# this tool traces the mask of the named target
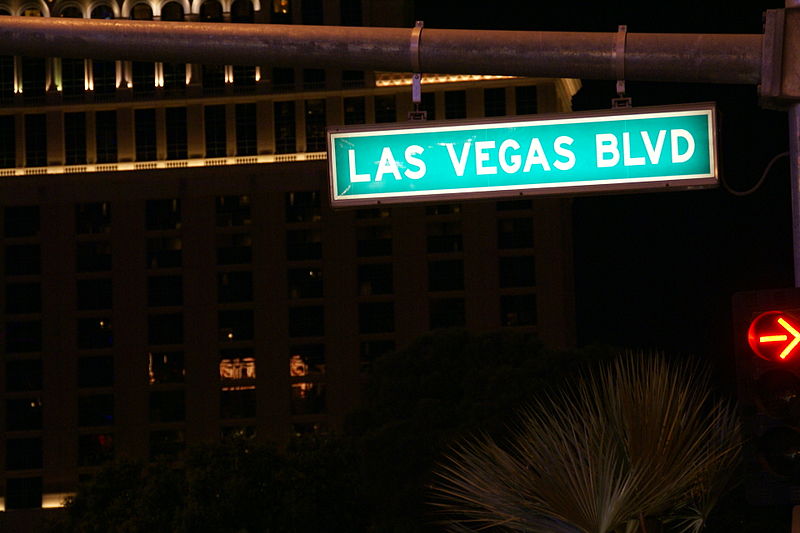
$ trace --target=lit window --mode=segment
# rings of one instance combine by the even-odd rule
[[[290,347],[289,368],[289,375],[294,378],[315,375],[324,374],[326,370],[324,344],[306,344],[304,345],[295,345]]]
[[[147,356],[148,362],[148,380],[150,384],[175,383],[180,383],[184,381],[185,374],[184,359],[184,352],[180,351],[171,351],[169,352],[148,352]]]

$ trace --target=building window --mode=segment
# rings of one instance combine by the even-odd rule
[[[528,199],[522,200],[505,200],[496,202],[496,210],[499,212],[505,211],[526,210],[530,210],[532,207],[532,200]]]
[[[16,142],[15,119],[14,115],[2,115],[0,118],[0,168],[12,168],[16,167]]]
[[[463,249],[463,241],[461,223],[460,221],[444,221],[442,222],[432,222],[427,224],[427,249],[428,253],[440,253],[461,252]]]
[[[87,434],[78,436],[78,466],[83,467],[87,467],[98,466],[110,461],[114,458],[114,443],[113,434],[109,433],[102,433],[98,434]]]
[[[360,26],[363,24],[362,15],[362,9],[361,0],[341,0],[340,8],[341,18],[341,24],[344,26]]]
[[[5,273],[7,276],[12,275],[34,275],[40,273],[40,250],[39,245],[33,244],[26,244],[22,245],[5,245]]]
[[[43,100],[46,90],[46,62],[44,58],[22,57],[22,89],[25,100],[35,102]]]
[[[317,191],[302,191],[300,192],[290,192],[285,194],[286,222],[318,222],[321,218],[321,194]]]
[[[180,351],[169,351],[167,352],[160,351],[156,352],[148,352],[147,356],[148,366],[148,384],[181,383],[184,381],[185,375],[184,352]]]
[[[170,275],[168,276],[149,276],[147,279],[147,302],[149,307],[179,306],[183,304],[183,279],[181,275]]]
[[[95,113],[96,139],[96,157],[97,163],[112,163],[117,161],[117,130],[116,111],[99,111]]]
[[[32,237],[38,235],[40,230],[40,223],[39,206],[7,206],[4,210],[4,237]]]
[[[211,106],[205,106],[204,111],[205,141],[206,157],[225,157],[227,153],[226,122],[226,109],[225,105],[215,105]]]
[[[429,261],[428,268],[429,291],[445,291],[462,290],[464,287],[464,282],[463,261],[459,259],[457,260],[449,260]]]
[[[393,266],[390,262],[380,264],[367,264],[359,265],[357,274],[358,278],[358,292],[362,296],[389,294],[393,293]]]
[[[132,61],[131,65],[133,92],[138,96],[149,96],[153,94],[155,90],[155,64],[151,62]]]
[[[157,159],[156,122],[156,118],[155,109],[136,109],[134,112],[136,152],[136,159],[139,161],[151,161]]]
[[[323,15],[324,13],[322,0],[303,0],[301,4],[301,16],[302,24],[307,25],[323,25]]]
[[[501,257],[499,260],[499,286],[502,288],[525,287],[531,287],[535,285],[535,262],[533,256],[514,256],[510,257]]]
[[[42,441],[41,437],[32,437],[30,438],[12,438],[6,439],[6,469],[10,471],[19,470],[30,470],[42,468]]]
[[[82,112],[64,113],[64,120],[65,165],[80,165],[85,164],[87,160],[86,143],[86,114]]]
[[[296,152],[296,135],[295,112],[295,101],[274,102],[274,118],[276,153],[292,153]]]
[[[5,322],[5,349],[6,353],[28,353],[41,351],[42,345],[42,328],[41,321],[37,320],[18,320]]]
[[[100,278],[96,279],[82,279],[77,281],[77,310],[104,310],[112,308],[112,294],[113,296],[112,282],[110,278]]]
[[[109,202],[95,202],[87,203],[77,204],[75,209],[76,217],[76,232],[80,235],[109,233],[111,228],[111,207]]]
[[[289,299],[318,298],[323,297],[323,286],[324,288],[322,269],[315,267],[306,267],[304,268],[297,268],[289,269],[287,274],[288,280]]]
[[[236,104],[235,108],[236,148],[236,155],[242,156],[257,155],[257,123],[256,118],[257,108],[255,103],[246,103],[244,104]]]
[[[216,223],[217,227],[234,227],[251,225],[251,205],[249,196],[244,195],[242,196],[220,196],[216,198]]]
[[[274,24],[291,24],[292,20],[291,7],[291,0],[272,0],[272,7],[271,22]]]
[[[230,9],[231,22],[236,23],[254,23],[254,11],[253,6],[250,0],[234,0]]]
[[[431,299],[429,303],[429,323],[431,329],[455,327],[461,327],[465,325],[465,308],[463,298],[439,298],[435,299]]]
[[[293,307],[289,308],[289,337],[308,337],[323,336],[325,331],[324,322],[324,306],[303,306],[301,307]]]
[[[391,94],[392,95],[378,95],[374,97],[375,109],[375,123],[382,123],[397,122],[397,117],[395,95]]]
[[[217,242],[217,265],[249,264],[252,260],[252,239],[249,233],[227,233],[225,234],[218,234],[216,238]]]
[[[182,159],[186,159],[188,155],[187,126],[187,109],[184,107],[170,107],[165,109],[167,159],[171,160]]]
[[[146,264],[148,269],[169,268],[179,268],[182,264],[182,242],[181,238],[175,237],[164,237],[162,238],[148,238],[146,246]]]
[[[321,99],[305,100],[306,151],[311,152],[320,152],[326,150],[326,121],[325,100]]]
[[[536,298],[534,294],[522,294],[520,295],[505,295],[501,296],[501,324],[504,326],[530,326],[536,324],[537,311],[536,306]]]
[[[92,59],[92,85],[96,98],[105,99],[113,96],[116,90],[117,78],[116,65],[115,61]]]
[[[13,101],[14,93],[14,57],[5,55],[0,57],[0,102],[8,103]]]
[[[8,314],[14,314],[37,313],[41,311],[41,285],[37,282],[28,282],[26,283],[10,283],[6,284],[5,297],[5,312]]]
[[[218,312],[218,322],[219,334],[218,338],[220,342],[226,343],[242,341],[252,341],[254,336],[254,318],[252,309],[239,309],[237,310],[224,310]]]
[[[181,228],[181,200],[176,198],[169,198],[167,199],[155,199],[146,201],[145,223],[147,231],[177,230]]]
[[[168,459],[175,459],[185,449],[185,436],[183,431],[179,430],[159,430],[155,431],[151,431],[149,436],[150,460],[154,460],[160,457]]]
[[[43,381],[42,367],[42,363],[41,359],[20,359],[6,362],[6,392],[24,392],[41,390]]]
[[[256,414],[256,391],[254,387],[253,389],[235,390],[222,390],[220,393],[220,418],[225,419],[234,419],[255,418]]]
[[[183,317],[182,313],[171,313],[167,314],[154,314],[148,315],[148,344],[153,345],[167,345],[182,344],[184,338]]]
[[[357,246],[356,252],[358,257],[368,257],[387,256],[392,254],[392,233],[391,226],[387,225],[372,225],[360,227],[356,230]]]
[[[38,430],[42,428],[42,403],[39,397],[27,397],[23,398],[14,398],[6,400],[6,431],[17,431]]]
[[[23,509],[36,509],[41,508],[42,502],[42,477],[26,477],[24,478],[8,478],[6,481],[5,504],[6,510]]]
[[[221,387],[222,390],[237,390],[250,389],[255,387],[256,372],[256,364],[252,349],[248,348],[241,348],[239,349],[226,349],[220,351],[219,371]]]
[[[292,261],[322,259],[322,237],[321,232],[317,230],[300,229],[298,230],[289,230],[286,234],[287,260]]]
[[[288,91],[293,89],[295,81],[294,69],[290,68],[283,68],[277,67],[272,69],[272,79],[273,89],[276,91]]]
[[[25,165],[28,167],[38,167],[47,165],[47,139],[46,114],[29,114],[25,115]]]
[[[373,362],[379,357],[395,350],[395,342],[392,340],[381,339],[361,341],[360,345],[359,354],[360,354],[361,370],[366,371],[370,369]]]
[[[161,66],[163,74],[163,87],[166,92],[173,94],[179,94],[185,92],[186,82],[186,65],[182,63],[163,63]],[[183,6],[178,2],[173,1],[162,6],[161,13],[161,21],[181,21],[185,20],[185,16]]]
[[[426,112],[426,120],[436,120],[436,93],[430,92],[423,92],[421,96],[420,110]]]
[[[325,349],[324,344],[305,344],[301,345],[295,345],[290,347],[289,365],[289,376],[295,378],[312,375],[322,375],[326,373],[325,354]]]
[[[166,391],[151,391],[149,395],[149,421],[152,423],[160,423],[179,422],[185,420],[185,394],[183,390],[170,390]]]
[[[521,218],[504,218],[498,220],[498,248],[503,249],[508,249],[531,248],[534,242],[533,235],[533,222],[531,217],[523,217]]]
[[[466,91],[462,90],[456,91],[446,91],[444,95],[445,99],[445,119],[459,119],[466,118],[467,114],[466,103]]]
[[[394,302],[368,302],[359,304],[359,333],[363,334],[390,333],[394,331]]]
[[[365,102],[365,98],[363,97],[346,97],[343,99],[344,119],[344,125],[366,124]]]
[[[77,344],[79,349],[100,349],[111,348],[113,345],[113,331],[110,317],[93,317],[91,318],[79,318],[77,324]]]
[[[232,271],[230,272],[221,272],[217,274],[218,300],[219,303],[249,302],[253,300],[253,279],[251,271]]]
[[[76,245],[77,250],[76,255],[76,268],[77,272],[93,272],[110,271],[112,266],[111,243],[107,241],[100,241],[96,242],[81,242]]]
[[[79,388],[88,388],[111,387],[114,383],[114,367],[113,356],[107,355],[99,356],[80,357],[78,360],[78,367],[77,382]]]
[[[516,114],[520,115],[527,114],[534,114],[538,112],[537,93],[537,86],[520,86],[515,88],[516,106]]]
[[[425,212],[426,216],[436,216],[455,215],[460,214],[461,210],[460,204],[436,204],[432,205],[425,206]]]
[[[223,89],[225,85],[225,67],[222,65],[202,65],[202,78],[203,88],[209,93],[216,93]],[[217,2],[205,2],[204,6],[209,3],[218,4]]]
[[[65,99],[74,98],[83,96],[85,89],[85,59],[63,58],[61,59],[62,81],[62,94]]]
[[[303,79],[303,86],[304,90],[311,91],[321,90],[325,89],[325,69],[303,69],[302,73]]]
[[[291,384],[291,415],[305,415],[320,414],[325,411],[325,384],[314,382],[300,382]]]
[[[505,106],[506,106],[505,88],[492,88],[484,89],[484,116],[488,117],[503,116],[506,114]]]
[[[363,88],[365,84],[364,71],[356,70],[346,70],[342,72],[342,88],[346,89],[359,88]]]

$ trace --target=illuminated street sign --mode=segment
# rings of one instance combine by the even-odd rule
[[[364,126],[333,127],[328,130],[328,149],[331,201],[333,206],[439,200],[451,198],[580,193],[602,191],[716,186],[717,166],[715,110],[713,104],[696,105],[621,109],[596,112],[519,117],[478,121],[409,122]]]
[[[782,311],[769,311],[759,315],[751,322],[748,332],[748,343],[755,354],[769,361],[794,361],[800,359],[800,320]]]

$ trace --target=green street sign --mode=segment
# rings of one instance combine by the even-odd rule
[[[333,127],[328,130],[328,153],[331,200],[333,206],[360,205],[482,197],[554,194],[572,194],[603,191],[625,191],[658,188],[716,187],[718,180],[715,110],[714,104],[698,104],[505,118],[477,121],[408,122],[365,126]]]

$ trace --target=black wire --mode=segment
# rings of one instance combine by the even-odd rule
[[[772,167],[776,161],[785,156],[788,156],[789,152],[787,151],[778,154],[771,159],[764,170],[761,176],[754,186],[747,190],[743,191],[737,191],[731,188],[724,179],[720,180],[724,188],[730,193],[736,196],[746,196],[752,194],[761,187]]]

